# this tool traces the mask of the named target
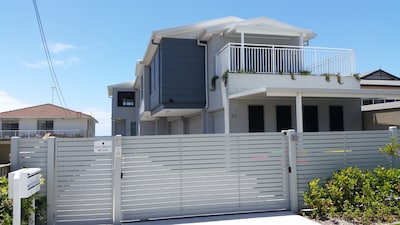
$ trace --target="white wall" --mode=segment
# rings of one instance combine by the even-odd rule
[[[37,119],[19,119],[19,130],[37,130]]]
[[[264,127],[266,132],[276,132],[276,105],[290,105],[292,112],[292,125],[294,129],[297,129],[296,124],[296,111],[295,98],[265,98],[267,99],[251,100],[230,100],[230,128],[232,133],[248,132],[248,105],[264,105]],[[344,122],[344,129],[348,131],[362,130],[362,119],[359,99],[339,99],[317,98],[303,98],[303,105],[318,105],[318,111],[319,131],[330,131],[329,118],[329,106],[343,106]]]
[[[202,117],[200,116],[196,116],[188,118],[187,123],[188,121],[188,134],[199,134],[203,133],[202,124]]]

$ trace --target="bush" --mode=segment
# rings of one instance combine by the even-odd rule
[[[22,199],[21,204],[22,216],[21,220],[21,224],[25,225],[29,223],[31,213],[33,212],[32,201],[35,200],[36,220],[36,224],[46,224],[46,196],[39,197],[39,193],[37,193],[26,199]],[[12,200],[8,198],[8,179],[5,177],[0,177],[0,225],[11,225],[12,221],[13,207]],[[41,183],[44,181],[42,179]]]
[[[399,219],[400,211],[400,170],[393,168],[387,169],[380,167],[376,168],[373,172],[367,171],[364,172],[357,168],[350,167],[334,173],[331,179],[325,185],[319,186],[320,179],[316,179],[310,182],[308,191],[304,193],[304,204],[312,209],[311,217],[323,217],[325,216],[336,217],[364,224],[369,224],[375,222],[390,222]]]

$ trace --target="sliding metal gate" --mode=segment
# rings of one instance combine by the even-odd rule
[[[289,209],[288,158],[287,142],[281,133],[265,133],[253,134],[169,136],[145,137],[123,137],[122,146],[121,217],[123,221],[152,219],[187,216],[259,211],[285,210]]]

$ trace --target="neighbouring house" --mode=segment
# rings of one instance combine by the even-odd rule
[[[135,92],[133,89],[133,81],[107,86],[108,91],[108,95],[112,100],[112,135],[135,136],[136,134],[136,123],[137,119],[136,114],[136,97]]]
[[[23,138],[42,138],[50,135],[58,137],[95,137],[95,125],[98,121],[91,116],[83,113],[75,111],[51,104],[45,104],[4,112],[0,112],[0,141],[0,161],[9,161],[10,143],[10,137],[17,136]]]
[[[400,99],[394,95],[393,98],[380,98],[378,95],[374,98],[363,99],[362,105],[363,119],[363,126],[365,130],[373,130],[388,129],[389,126],[400,126]],[[360,84],[362,89],[381,90],[385,90],[400,91],[400,80],[398,77],[391,74],[381,69],[379,69],[374,71],[366,73],[360,75]]]
[[[351,49],[338,49],[329,47],[314,47],[309,44],[316,35],[313,31],[297,27],[264,17],[252,19],[244,19],[236,17],[228,17],[194,24],[154,31],[151,35],[144,57],[136,66],[136,78],[133,89],[137,94],[136,103],[137,135],[260,132],[279,132],[285,129],[295,129],[299,132],[330,131],[342,131],[363,130],[361,100],[367,98],[400,99],[400,91],[361,88],[359,76],[355,73],[355,55]]]
[[[18,136],[22,138],[30,138],[41,137],[50,132],[52,136],[63,137],[95,137],[95,125],[98,121],[91,116],[83,113],[75,111],[51,104],[42,104],[44,105],[39,105],[0,113],[1,139],[7,139],[13,136]]]

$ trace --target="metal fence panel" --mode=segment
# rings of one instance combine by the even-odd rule
[[[245,211],[288,209],[287,151],[282,148],[283,135],[279,134],[241,134],[239,135],[201,135],[179,136],[135,137],[124,137],[122,144],[122,170],[123,174],[122,185],[122,220],[128,220],[153,219],[158,218]]]
[[[56,200],[55,205],[55,222],[58,224],[108,224],[112,223],[112,205],[113,201],[112,188],[113,184],[112,169],[113,162],[112,159],[112,152],[98,153],[94,152],[94,138],[84,138],[80,139],[56,139],[55,168],[55,186],[56,188],[55,195]],[[106,140],[112,140],[111,138]]]
[[[389,166],[390,163],[383,154],[378,151],[379,147],[382,147],[390,141],[389,134],[387,130],[381,131],[365,131],[343,132],[331,132],[299,133],[297,145],[297,165],[298,187],[298,197],[301,207],[303,204],[303,194],[308,188],[308,183],[315,178],[320,178],[321,182],[325,183],[329,177],[331,177],[334,172],[350,166],[359,168],[365,170],[370,170],[378,166]]]

